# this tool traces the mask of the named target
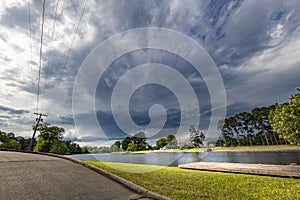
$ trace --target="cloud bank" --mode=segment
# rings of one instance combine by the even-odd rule
[[[92,49],[109,37],[120,32],[143,27],[157,27],[168,28],[185,34],[194,39],[205,48],[216,64],[224,81],[227,99],[227,115],[250,110],[254,107],[284,102],[300,83],[299,75],[300,71],[300,34],[299,30],[300,16],[300,3],[296,0],[235,1],[231,0],[217,1],[177,0],[156,1],[138,0],[120,1],[116,0],[104,1],[91,0],[87,2],[85,11],[69,57],[67,56],[85,1],[69,1],[59,1],[57,16],[55,17],[56,1],[46,1],[43,52],[41,78],[41,99],[39,111],[48,114],[47,121],[55,125],[62,126],[66,129],[66,137],[75,140],[83,139],[91,144],[104,138],[93,134],[76,132],[72,110],[72,94],[74,81],[81,64]],[[28,136],[32,135],[31,126],[35,121],[36,99],[39,51],[39,43],[41,31],[41,11],[42,5],[40,1],[30,1],[31,43],[29,35],[28,1],[15,1],[1,1],[0,6],[0,89],[0,130]],[[203,77],[194,70],[192,66],[180,57],[164,51],[149,49],[135,51],[125,55],[114,61],[99,82],[95,97],[96,101],[95,107],[98,119],[107,132],[111,132],[111,139],[120,139],[125,135],[113,122],[112,112],[109,108],[109,97],[113,87],[122,75],[133,67],[145,63],[155,62],[171,66],[185,76],[196,92],[199,104],[200,114],[199,130],[205,130],[208,125],[212,107],[208,90]],[[174,131],[181,118],[178,101],[169,90],[161,86],[153,84],[139,88],[131,98],[130,107],[132,120],[143,127],[150,123],[149,108],[154,104],[161,104],[167,112],[167,131]],[[89,127],[89,121],[84,117],[91,111],[86,109],[86,113],[81,113],[82,119],[91,132],[97,132],[97,127]],[[56,17],[56,24],[52,42],[52,28]],[[154,118],[161,119],[161,115],[157,112]],[[147,76],[146,70],[143,76]],[[50,47],[51,55],[49,60]]]

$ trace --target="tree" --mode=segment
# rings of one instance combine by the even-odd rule
[[[121,142],[120,141],[116,141],[115,143],[110,146],[110,151],[112,152],[116,152],[121,151],[121,147],[120,149],[121,145]]]
[[[177,148],[178,144],[176,137],[173,135],[171,134],[166,137],[167,147],[170,148]]]
[[[253,127],[256,131],[259,136],[263,136],[267,145],[274,144],[274,142],[278,145],[276,137],[274,137],[274,133],[270,124],[269,119],[269,115],[270,111],[275,109],[275,105],[270,105],[272,106],[259,108],[254,108],[251,112],[251,113],[253,117]],[[261,138],[262,142],[263,143],[264,143],[263,138]]]
[[[200,130],[196,130],[194,125],[191,125],[189,129],[190,133],[190,137],[192,141],[193,147],[200,147],[203,143],[203,139],[204,141],[205,137],[204,133],[199,131]]]
[[[190,137],[192,140],[192,142],[194,147],[200,147],[203,143],[204,138],[205,140],[205,136],[203,132],[200,132],[199,130],[197,131],[196,131],[192,133],[191,133]]]
[[[167,139],[165,138],[160,138],[160,139],[156,141],[156,149],[159,149],[165,147],[167,144]]]
[[[147,142],[146,141],[147,138],[146,137],[144,132],[140,132],[136,134],[131,138],[131,140],[135,145],[136,143],[137,149],[138,151],[142,150],[146,150],[148,147],[149,146]]]
[[[69,141],[64,141],[64,143],[65,143],[67,147],[67,152],[65,153],[70,154],[79,154],[84,153],[83,149],[77,144],[73,142],[68,140]]]
[[[79,145],[70,141],[63,141],[63,135],[64,129],[60,127],[54,126],[50,126],[49,122],[44,124],[40,124],[38,128],[40,132],[39,139],[37,143],[35,139],[34,140],[35,151],[40,152],[47,152],[61,154],[78,154],[83,152],[83,151]],[[25,138],[21,136],[16,137],[14,133],[10,133],[6,134],[5,132],[0,132],[0,148],[12,149],[23,150],[28,150],[29,145],[31,141],[31,138]],[[86,148],[84,152],[87,152]]]
[[[21,145],[21,150],[28,150],[29,145],[31,140],[31,138],[25,138],[21,136],[17,136],[19,137],[16,137],[16,139]],[[35,140],[37,139],[34,139],[33,144],[35,146],[37,141]]]
[[[121,142],[120,141],[117,141],[113,144],[118,148],[122,147],[121,146]]]
[[[131,137],[126,137],[125,139],[121,141],[120,146],[124,151],[128,151],[129,144],[132,143],[136,145],[136,147],[137,151],[150,149],[151,147],[146,141],[147,138],[146,137],[144,132],[141,132],[137,133]],[[115,144],[118,145],[120,144]]]
[[[84,154],[89,153],[89,151],[87,147],[88,146],[84,146],[83,148],[82,146],[82,153]]]
[[[6,148],[4,146],[7,142],[8,144],[9,138],[5,132],[1,132],[0,130],[0,148]]]
[[[38,140],[37,144],[34,149],[34,151],[39,152],[48,152],[52,151],[54,154],[52,147],[53,146],[57,145],[59,146],[61,145],[56,142],[59,141],[63,138],[62,136],[64,132],[64,129],[60,127],[54,126],[50,126],[50,124],[46,123],[45,124],[41,124],[39,125],[37,130],[40,131],[39,139]]]
[[[291,95],[289,103],[281,104],[277,105],[275,110],[274,111],[270,111],[269,118],[272,126],[275,131],[279,134],[281,138],[283,138],[292,144],[299,145],[300,145],[300,90],[298,87],[297,90],[296,94]]]
[[[137,145],[132,142],[131,143],[130,142],[126,151],[137,151]]]
[[[215,142],[215,146],[218,147],[224,146],[225,142],[222,140],[220,139]]]
[[[127,150],[129,143],[131,143],[131,138],[129,137],[127,137],[123,140],[122,140],[121,144],[121,148],[125,151]]]
[[[11,139],[6,143],[2,143],[0,144],[0,148],[12,149],[19,150],[21,149],[21,144],[17,141],[15,139]]]
[[[63,155],[67,153],[68,152],[68,148],[66,144],[65,143],[65,142],[57,140],[54,140],[50,150],[49,152],[52,153],[60,154]]]
[[[15,139],[15,135],[12,133],[10,133],[6,134],[5,132],[1,132],[0,130],[0,148],[10,149],[14,149],[19,150],[21,149],[21,144]]]

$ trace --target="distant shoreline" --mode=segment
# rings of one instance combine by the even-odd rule
[[[252,146],[247,146],[227,147],[220,147],[210,148],[204,147],[206,148],[202,148],[182,149],[184,150],[177,149],[157,150],[147,150],[131,152],[113,152],[111,153],[120,154],[134,154],[153,153],[179,153],[198,152],[204,152],[210,150],[213,152],[244,152],[271,151],[288,151],[295,150],[300,151],[300,146],[292,145],[273,145],[267,146],[260,145],[254,146],[256,145]]]

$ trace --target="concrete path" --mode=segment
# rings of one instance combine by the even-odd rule
[[[59,158],[41,155],[25,153],[20,153],[4,151],[0,151],[0,200],[15,200],[22,199],[35,200],[42,199],[40,200],[61,199],[66,200],[70,199],[74,200],[79,199],[87,199],[91,200],[95,199],[99,200],[106,199],[115,199],[119,200],[126,199],[140,199],[139,195],[116,182],[85,167],[70,161]]]
[[[196,163],[192,163],[179,165],[180,168],[190,169],[201,170],[216,171],[220,172],[239,173],[248,174],[263,175],[274,176],[287,177],[300,178],[300,165],[278,165],[256,164],[234,163],[211,162],[198,162]]]

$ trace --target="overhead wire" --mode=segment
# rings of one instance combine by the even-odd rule
[[[36,111],[38,114],[39,108],[39,103],[40,87],[41,73],[42,63],[43,47],[43,38],[44,26],[45,10],[45,0],[43,0],[42,15],[41,33],[40,41],[40,45],[39,62],[38,79],[37,92],[36,107]]]
[[[52,27],[51,39],[49,40],[51,40],[50,45],[48,56],[47,65],[45,75],[44,92],[44,97],[46,94],[46,85],[48,78],[48,70],[50,66],[51,62],[52,50],[54,37],[55,33],[54,35],[56,24],[57,18],[57,14],[59,2],[61,0],[57,0],[56,2],[55,11],[54,21]]]
[[[82,20],[83,16],[85,12],[87,0],[84,1],[84,6],[79,19],[78,23],[76,27],[75,34],[74,32],[73,38],[71,42],[71,44],[68,51],[67,55],[62,68],[61,74],[60,74],[56,88],[58,88],[61,82],[63,74],[69,59],[71,51],[72,51],[73,46],[77,33],[79,29],[80,24]]]
[[[30,70],[31,74],[31,83],[32,91],[34,91],[34,87],[33,74],[33,70],[31,62],[32,62],[32,37],[31,22],[31,9],[30,0],[27,1],[28,5],[28,26],[29,30],[30,50],[30,54],[29,67],[31,71]]]

